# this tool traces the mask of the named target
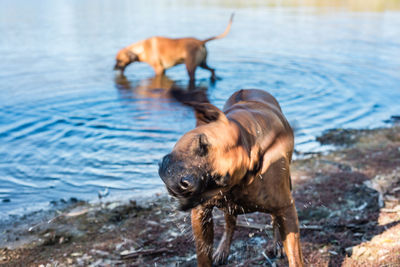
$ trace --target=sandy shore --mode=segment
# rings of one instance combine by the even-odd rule
[[[327,153],[306,155],[304,159],[293,161],[292,168],[294,187],[293,191],[301,225],[301,238],[306,264],[311,266],[400,266],[400,126],[370,130],[331,130],[318,139],[321,143],[337,145],[337,150]],[[53,210],[34,213],[0,225],[0,265],[7,266],[196,266],[195,251],[191,230],[189,214],[177,211],[174,200],[165,195],[159,195],[144,203],[120,203],[116,202],[91,204],[72,199],[67,203],[58,203]],[[269,266],[273,264],[286,267],[285,259],[275,259],[270,252],[271,245],[270,218],[266,214],[256,213],[239,217],[231,252],[227,266]],[[219,212],[215,211],[215,236],[218,241],[222,233],[223,219]]]

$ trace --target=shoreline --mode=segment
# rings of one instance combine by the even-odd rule
[[[335,150],[322,153],[312,153],[292,163],[293,192],[301,226],[301,239],[306,265],[359,266],[363,264],[370,266],[397,266],[400,261],[400,125],[393,125],[387,128],[360,130],[329,130],[318,139],[322,142],[337,146]],[[4,238],[0,243],[0,265],[9,266],[91,266],[135,266],[159,264],[163,266],[196,266],[195,249],[191,233],[189,213],[177,211],[174,201],[165,192],[143,201],[129,200],[125,203],[116,201],[93,203],[76,200],[54,209],[25,215],[16,221],[0,224],[1,233]],[[273,258],[269,251],[272,246],[269,215],[254,213],[239,218],[227,266],[269,266],[265,256],[280,266],[286,264],[285,260]],[[219,212],[215,210],[214,217],[216,241],[221,237],[223,220]]]
[[[46,202],[35,203],[27,209],[19,206],[20,213],[16,214],[17,213],[6,212],[2,214],[0,213],[0,232],[1,230],[1,225],[10,222],[38,213],[45,213],[52,210],[56,210],[60,208],[66,208],[70,202],[82,201],[90,203],[99,203],[103,201],[108,202],[117,202],[117,200],[127,189],[132,196],[124,197],[120,202],[126,202],[133,200],[138,202],[147,201],[151,201],[151,199],[160,194],[166,194],[165,186],[161,182],[160,188],[156,188],[137,191],[134,188],[130,189],[110,188],[104,187],[99,189],[97,193],[96,192],[88,193],[93,196],[89,198],[83,198],[78,195],[70,196],[65,196],[58,199],[50,199]],[[320,136],[316,136],[311,146],[308,150],[298,150],[295,148],[293,155],[293,161],[300,160],[316,155],[324,155],[348,144],[349,140],[335,140],[335,131],[340,130],[346,130],[345,139],[354,133],[378,129],[383,129],[392,127],[396,125],[400,125],[400,116],[392,115],[389,119],[383,120],[381,124],[386,125],[370,129],[371,128],[337,128],[324,131]],[[110,191],[110,195],[102,198],[97,197],[101,194],[101,190]],[[2,199],[2,203],[12,203],[13,199],[10,197]],[[319,144],[319,148],[315,149],[314,143]],[[318,140],[321,136],[325,136],[323,141]],[[297,125],[295,121],[293,125]],[[36,205],[36,208],[31,207]]]

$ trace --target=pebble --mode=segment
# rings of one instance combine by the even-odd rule
[[[100,259],[90,265],[90,267],[93,267],[102,266],[103,261],[104,260]]]
[[[81,252],[75,252],[70,255],[73,257],[78,257],[83,255],[83,253]]]
[[[120,255],[123,256],[128,255],[135,251],[136,250],[125,250],[121,252]]]
[[[118,202],[114,202],[109,204],[108,204],[106,208],[110,210],[112,210],[120,206],[122,204]]]

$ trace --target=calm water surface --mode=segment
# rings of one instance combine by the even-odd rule
[[[325,129],[337,127],[380,127],[391,115],[400,113],[400,11],[373,12],[354,12],[345,8],[286,7],[255,5],[246,6],[246,1],[237,1],[238,5],[208,4],[207,2],[167,1],[3,1],[0,13],[0,218],[50,206],[48,201],[71,198],[95,199],[99,190],[109,189],[110,197],[123,199],[143,196],[163,189],[163,185],[157,174],[158,160],[169,151],[180,136],[195,126],[193,112],[168,98],[167,88],[176,83],[184,87],[188,81],[184,66],[179,66],[167,72],[168,76],[162,79],[154,79],[152,69],[143,63],[128,67],[125,78],[116,76],[112,69],[116,52],[130,43],[155,35],[178,37],[192,36],[206,38],[223,32],[231,12],[237,13],[231,31],[227,38],[208,43],[209,63],[223,79],[214,85],[208,82],[209,73],[201,70],[197,71],[198,85],[207,87],[210,100],[220,108],[231,93],[241,88],[259,88],[267,90],[278,98],[287,117],[296,127],[296,149],[300,151],[314,151],[322,149],[314,140]]]

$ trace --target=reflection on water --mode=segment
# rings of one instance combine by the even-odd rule
[[[167,71],[167,76],[153,78],[153,70],[144,64],[136,64],[128,69],[123,77],[111,71],[117,50],[131,43],[156,35],[175,37],[193,36],[201,39],[220,32],[226,25],[226,19],[234,10],[236,14],[230,34],[224,39],[208,43],[208,60],[222,79],[215,84],[209,83],[209,73],[200,69],[196,74],[197,86],[206,87],[211,102],[221,108],[228,97],[235,91],[242,88],[261,88],[269,91],[279,100],[287,119],[296,125],[296,149],[302,151],[321,150],[314,137],[326,129],[337,127],[372,127],[384,125],[382,121],[400,112],[400,13],[395,11],[375,13],[367,12],[348,12],[361,1],[318,1],[309,9],[309,1],[301,1],[303,6],[298,6],[296,1],[173,1],[154,0],[149,2],[120,0],[116,1],[59,1],[37,2],[18,0],[4,5],[0,10],[0,202],[0,217],[48,206],[49,201],[72,197],[94,199],[99,191],[109,187],[109,197],[122,198],[139,197],[162,189],[163,185],[157,173],[159,159],[170,150],[180,136],[195,126],[193,111],[168,97],[171,87],[187,88],[188,78],[184,66],[177,66]],[[396,10],[399,1],[366,1],[372,10]]]
[[[169,94],[169,90],[174,86],[175,82],[166,75],[157,75],[153,77],[147,79],[136,81],[133,85],[133,83],[129,81],[125,75],[121,74],[122,75],[116,75],[115,78],[116,87],[119,89],[122,95],[134,95],[139,96],[143,98],[145,97],[154,98],[170,98]]]

